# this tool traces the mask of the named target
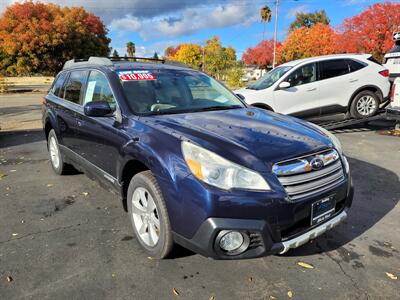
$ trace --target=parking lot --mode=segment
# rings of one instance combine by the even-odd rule
[[[0,299],[231,299],[399,299],[400,291],[400,206],[400,138],[379,134],[380,126],[337,133],[349,158],[355,189],[355,198],[347,221],[321,237],[285,255],[238,261],[214,261],[178,247],[170,259],[160,261],[148,259],[133,237],[128,218],[116,196],[108,192],[82,174],[73,174],[61,177],[54,174],[49,163],[44,136],[39,128],[41,94],[23,95],[13,95],[13,106],[7,95],[0,97],[1,116],[0,153]],[[24,120],[28,120],[31,125],[25,125]]]

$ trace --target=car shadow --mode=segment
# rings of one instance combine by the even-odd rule
[[[335,250],[349,243],[360,236],[367,231],[383,218],[395,207],[399,200],[397,195],[400,195],[400,184],[398,175],[391,171],[379,166],[354,158],[348,157],[355,189],[355,192],[352,206],[349,211],[348,217],[342,224],[312,241],[298,248],[289,251],[283,256],[306,256]]]
[[[6,131],[0,131],[0,148],[4,148],[16,146],[26,144],[37,142],[45,140],[45,136],[42,129],[34,129],[30,130],[26,130]]]

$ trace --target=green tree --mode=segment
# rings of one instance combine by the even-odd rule
[[[309,28],[310,27],[318,23],[323,23],[321,24],[329,25],[330,24],[330,20],[326,14],[325,10],[320,10],[322,11],[317,11],[309,13],[300,12],[296,13],[296,19],[290,25],[290,29],[292,30],[296,28],[305,27]]]
[[[241,79],[244,75],[244,72],[242,67],[238,64],[236,66],[227,71],[226,77],[228,85],[232,89],[238,88],[244,85]]]
[[[119,58],[119,54],[115,48],[112,54],[112,57]]]
[[[168,58],[174,60],[179,61],[188,65],[196,69],[200,69],[202,62],[202,51],[201,47],[197,44],[193,44],[189,43],[187,44],[183,44],[179,45],[179,47],[177,51],[173,56],[169,56]]]
[[[262,40],[264,40],[265,36],[265,29],[266,23],[268,23],[271,21],[272,17],[272,13],[270,8],[266,5],[260,9],[260,13],[261,21],[263,24],[263,31]]]
[[[236,64],[236,55],[235,50],[231,47],[223,48],[219,39],[217,36],[215,36],[208,40],[207,39],[204,49],[204,53],[205,71],[212,76],[218,79],[220,79],[225,76],[226,71]]]
[[[156,52],[154,52],[153,58],[155,59],[159,59],[158,53]]]
[[[135,55],[136,50],[135,43],[134,43],[130,41],[130,42],[127,43],[126,46],[127,53],[129,57],[134,57]]]

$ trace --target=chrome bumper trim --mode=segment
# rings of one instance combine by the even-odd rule
[[[291,249],[296,248],[308,242],[308,241],[317,237],[334,227],[347,218],[347,213],[344,211],[338,215],[324,223],[305,233],[295,238],[282,242],[283,248],[283,249],[280,253],[280,254],[284,254],[285,253]]]

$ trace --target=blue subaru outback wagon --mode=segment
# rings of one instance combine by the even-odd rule
[[[249,106],[217,81],[203,73],[168,61],[113,60],[106,58],[92,57],[87,60],[68,61],[56,79],[44,102],[43,121],[51,163],[55,173],[62,175],[71,165],[95,179],[104,187],[119,194],[124,208],[128,213],[137,240],[149,255],[156,258],[164,258],[170,253],[174,242],[205,256],[220,259],[248,258],[286,252],[303,244],[330,229],[346,218],[353,196],[353,191],[348,163],[337,138],[322,128],[307,122]]]

